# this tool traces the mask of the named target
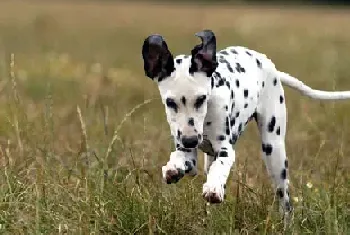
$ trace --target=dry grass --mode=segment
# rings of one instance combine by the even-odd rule
[[[276,213],[270,213],[273,195],[260,154],[260,145],[255,125],[251,123],[237,147],[237,161],[228,186],[228,198],[223,204],[207,207],[201,197],[201,187],[205,179],[201,171],[197,177],[184,179],[176,185],[161,184],[160,169],[167,161],[171,147],[168,127],[155,84],[143,76],[141,53],[142,40],[151,33],[158,32],[165,36],[174,54],[189,52],[197,40],[193,33],[204,28],[211,28],[217,33],[219,48],[230,45],[243,45],[267,54],[281,70],[292,74],[315,88],[330,90],[350,90],[350,32],[345,30],[350,21],[348,10],[312,9],[287,9],[247,7],[172,6],[139,4],[60,3],[56,1],[48,2],[0,2],[0,232],[8,234],[86,234],[90,233],[127,234],[166,233],[170,234],[259,233],[278,234],[282,232],[282,225]],[[310,100],[287,88],[286,93],[289,116],[287,139],[287,150],[290,161],[291,185],[295,208],[294,221],[287,233],[348,234],[350,221],[350,180],[349,139],[350,133],[349,102],[322,102]]]

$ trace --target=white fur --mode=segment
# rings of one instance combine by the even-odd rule
[[[290,210],[290,199],[288,189],[288,169],[285,146],[286,121],[286,110],[284,92],[281,81],[295,89],[300,90],[303,94],[316,99],[350,99],[350,91],[344,92],[329,92],[313,90],[297,79],[277,70],[272,62],[265,55],[243,47],[229,47],[221,51],[226,51],[226,54],[217,53],[219,65],[215,72],[221,73],[221,78],[225,78],[225,85],[216,87],[220,82],[219,78],[215,79],[214,88],[211,90],[211,79],[201,73],[189,74],[190,56],[180,55],[175,58],[175,71],[167,78],[158,83],[161,96],[164,104],[168,97],[172,97],[179,106],[178,112],[165,106],[168,121],[176,145],[181,146],[181,142],[177,137],[178,130],[187,135],[195,133],[194,129],[203,136],[204,140],[199,147],[206,152],[205,157],[205,169],[207,180],[203,187],[203,195],[206,200],[214,202],[220,202],[224,201],[225,185],[231,169],[235,161],[235,144],[252,115],[256,116],[262,141],[262,155],[268,172],[272,179],[274,187],[279,190],[280,200],[283,209]],[[186,152],[177,150],[171,153],[170,160],[162,169],[164,179],[175,172],[187,170],[185,162],[197,161],[197,150],[193,149]],[[200,110],[196,111],[193,107],[197,95],[208,95],[207,101]],[[194,117],[194,128],[188,127],[188,117]],[[230,116],[229,136],[226,132],[226,118]],[[236,67],[238,62],[245,72],[237,72]],[[180,97],[186,97],[186,106],[181,104]],[[196,171],[196,163],[189,173],[193,175]],[[177,59],[181,59],[181,63],[177,63]],[[217,138],[225,135],[225,139]],[[229,84],[230,88],[226,85],[226,80]],[[246,98],[244,90],[248,92]],[[230,71],[229,66],[235,71]],[[214,72],[213,77],[217,77]]]

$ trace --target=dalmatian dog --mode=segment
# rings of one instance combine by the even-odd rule
[[[333,92],[314,90],[288,74],[277,70],[273,62],[263,54],[241,46],[232,46],[216,52],[216,37],[212,30],[204,30],[195,34],[202,41],[192,49],[190,55],[179,55],[175,57],[171,53],[165,40],[161,35],[155,34],[150,35],[144,40],[142,51],[145,75],[157,83],[176,149],[170,155],[170,159],[162,169],[162,175],[165,182],[169,184],[178,182],[184,175],[197,175],[197,149],[204,151],[204,169],[206,176],[206,181],[203,186],[203,198],[210,203],[221,203],[224,199],[225,189],[230,170],[235,161],[235,148],[237,141],[244,131],[249,121],[255,120],[259,130],[262,142],[261,146],[263,159],[280,203],[280,207],[286,214],[292,210],[289,191],[288,161],[286,155],[285,145],[286,123],[286,109],[284,92],[282,83],[299,91],[303,94],[314,99],[331,100],[350,99],[350,91]]]

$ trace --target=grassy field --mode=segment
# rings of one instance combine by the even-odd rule
[[[204,28],[211,28],[216,33],[219,48],[231,45],[243,45],[267,54],[280,70],[290,73],[315,88],[329,90],[350,90],[350,12],[346,10],[308,9],[280,9],[274,8],[164,6],[132,4],[82,4],[2,1],[0,8],[0,234],[226,234],[281,234],[283,226],[273,205],[273,193],[260,153],[260,144],[255,123],[251,123],[237,146],[236,163],[228,183],[227,199],[223,204],[207,206],[201,196],[202,186],[205,180],[201,167],[198,177],[185,178],[175,185],[167,185],[161,182],[161,166],[167,162],[172,147],[167,123],[156,85],[144,76],[141,57],[141,46],[145,37],[152,33],[159,33],[165,36],[173,54],[188,53],[198,40],[193,34]],[[296,91],[286,88],[288,113],[287,150],[290,165],[291,194],[295,208],[293,222],[286,234],[350,234],[350,101],[332,102],[320,102],[303,97]]]

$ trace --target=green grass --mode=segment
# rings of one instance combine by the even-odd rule
[[[0,4],[0,234],[7,234],[205,234],[283,234],[283,224],[273,205],[273,193],[260,153],[260,144],[255,124],[251,123],[237,146],[237,159],[229,180],[226,201],[219,205],[207,206],[201,196],[202,185],[205,181],[202,168],[195,178],[186,177],[175,185],[165,185],[161,179],[161,166],[167,162],[172,148],[167,124],[156,85],[144,76],[140,51],[143,39],[151,33],[158,32],[165,36],[173,54],[188,53],[197,41],[194,33],[204,28],[211,28],[216,32],[219,49],[229,45],[243,45],[267,54],[281,70],[292,74],[314,88],[329,90],[350,90],[350,33],[345,29],[350,23],[350,12],[321,9],[275,9],[251,7],[202,7],[129,4],[31,3],[5,2]],[[286,87],[286,99],[288,111],[287,151],[290,163],[291,193],[295,209],[293,221],[286,234],[350,234],[350,134],[349,101],[323,102],[311,100]],[[15,56],[11,64],[11,53]]]

